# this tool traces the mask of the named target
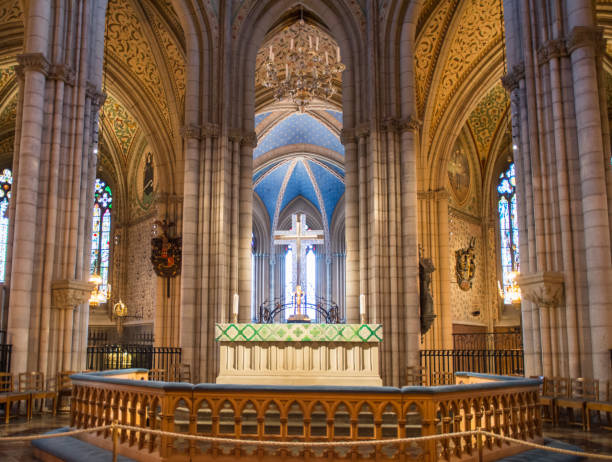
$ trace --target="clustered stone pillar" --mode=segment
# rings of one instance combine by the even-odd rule
[[[89,272],[91,217],[96,161],[98,111],[105,98],[100,92],[106,0],[93,0],[68,6],[62,1],[53,3],[42,0],[28,1],[25,20],[24,54],[17,56],[20,86],[13,166],[14,185],[10,208],[11,220],[12,251],[7,268],[7,282],[10,286],[8,325],[8,342],[13,344],[12,371],[40,370],[52,375],[60,369],[84,369],[88,326],[87,281]],[[62,289],[72,295],[61,295]]]
[[[567,351],[562,342],[562,318],[560,311],[563,303],[564,287],[564,277],[562,273],[554,272],[542,272],[519,276],[518,281],[523,297],[534,304],[539,321],[539,334],[540,332],[542,371],[543,375],[550,377],[555,376],[568,376],[568,364],[566,360]]]
[[[230,322],[233,294],[239,294],[239,322],[250,322],[251,290],[252,189],[250,188],[252,171],[252,151],[256,139],[254,133],[237,130],[231,130],[224,136],[219,125],[210,123],[200,126],[189,125],[182,130],[185,141],[185,177],[183,211],[183,268],[181,278],[181,299],[180,344],[182,348],[182,361],[192,365],[194,381],[214,382],[218,369],[218,351],[214,336],[215,322]]]
[[[385,341],[382,346],[382,377],[385,384],[398,386],[404,382],[406,366],[418,366],[420,333],[418,299],[418,279],[416,192],[416,132],[418,126],[413,119],[400,120],[390,119],[381,124],[380,130],[369,125],[343,129],[343,142],[345,146],[346,190],[346,226],[347,258],[346,262],[347,322],[359,322],[359,294],[366,295],[366,318],[368,322],[382,323],[385,330]]]
[[[562,363],[567,363],[567,375],[610,379],[609,350],[612,346],[612,272],[610,208],[612,189],[606,107],[604,101],[605,89],[600,78],[603,49],[600,29],[594,27],[594,4],[588,0],[544,0],[540,2],[525,0],[505,0],[504,5],[509,71],[502,81],[511,95],[514,154],[516,169],[520,240],[521,274],[526,277],[554,273],[563,274],[564,300],[555,308],[538,298],[530,297],[523,301],[523,325],[527,375],[564,371]],[[553,358],[560,351],[564,359],[558,366]]]

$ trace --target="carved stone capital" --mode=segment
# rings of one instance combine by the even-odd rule
[[[57,309],[72,309],[81,304],[85,303],[89,300],[91,293],[95,288],[95,284],[87,281],[73,280],[59,280],[51,282],[51,307]]]
[[[217,138],[219,135],[219,126],[216,124],[210,123],[206,123],[200,127],[200,136],[204,138]]]
[[[48,78],[52,80],[60,80],[64,81],[68,85],[74,85],[75,81],[75,73],[68,65],[62,64],[54,64],[50,66],[48,74]]]
[[[49,71],[50,65],[48,61],[44,55],[40,53],[26,53],[15,56],[19,64],[20,71],[28,71],[32,70],[40,72],[47,76]]]
[[[369,124],[362,124],[357,127],[356,126],[355,133],[357,138],[364,138],[370,135],[370,128]]]
[[[240,143],[241,146],[248,146],[254,149],[257,145],[257,135],[255,131],[247,131],[249,132],[244,132],[241,140]]]
[[[422,125],[422,121],[411,115],[403,119],[397,120],[397,128],[398,132],[402,133],[409,130],[418,130]]]
[[[502,84],[507,91],[511,92],[519,87],[519,81],[525,78],[525,72],[524,63],[520,63],[514,66],[513,66],[511,70],[505,75],[501,79]]]
[[[340,135],[341,143],[344,145],[351,143],[355,143],[356,141],[356,134],[354,129],[344,128],[343,130],[342,128]]]
[[[540,47],[537,52],[538,62],[540,65],[545,64],[551,59],[560,57],[567,56],[567,52],[566,41],[563,39],[553,39],[555,40],[550,40]]]
[[[521,293],[524,298],[535,303],[540,308],[555,308],[562,305],[564,298],[564,277],[563,273],[555,272],[539,272],[528,274],[520,274],[517,279],[518,284],[521,290]]]
[[[200,139],[201,137],[201,128],[195,125],[186,125],[182,127],[181,126],[180,132],[181,136],[185,139]]]
[[[596,53],[601,53],[605,48],[605,41],[603,37],[603,28],[599,27],[576,26],[571,31],[567,39],[567,49],[570,54],[577,48],[586,47],[591,47],[595,49]]]
[[[107,95],[103,92],[98,89],[96,85],[90,82],[86,82],[86,96],[90,98],[93,107],[98,109],[103,105],[106,100]]]

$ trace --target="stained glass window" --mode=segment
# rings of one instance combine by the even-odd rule
[[[316,285],[316,259],[314,250],[313,246],[308,246],[306,250],[306,286],[305,290],[306,296],[306,302],[310,305],[315,305],[316,303],[315,291]],[[313,309],[308,309],[307,315],[312,319],[315,319],[316,315],[316,311]]]
[[[505,295],[504,302],[508,304],[512,303],[509,290],[512,285],[512,281],[513,273],[519,271],[519,245],[516,193],[515,170],[514,162],[512,163],[505,172],[500,175],[497,187],[498,197],[498,210],[500,227],[501,259],[503,286],[503,290]]]
[[[111,221],[112,197],[111,189],[102,179],[96,179],[95,188],[95,194],[93,214],[92,239],[92,244],[90,266],[90,274],[99,274],[102,279],[102,283],[99,288],[103,293],[107,293],[109,269]]]
[[[4,169],[0,177],[0,282],[4,282],[5,280],[6,259],[7,255],[8,233],[9,222],[8,211],[9,202],[11,195],[12,177],[12,173],[10,169]]]
[[[292,247],[288,245],[287,250],[285,257],[285,276],[284,303],[291,303],[294,291],[293,286],[293,256]]]

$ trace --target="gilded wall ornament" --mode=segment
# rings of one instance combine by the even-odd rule
[[[474,255],[475,238],[472,237],[467,248],[463,248],[455,251],[456,263],[456,271],[457,283],[462,290],[467,291],[472,288],[472,283],[475,273],[475,253]]]
[[[155,272],[159,277],[170,278],[180,275],[181,270],[182,252],[182,237],[170,237],[168,231],[175,223],[170,223],[165,220],[161,221],[158,220],[154,222],[154,228],[158,236],[153,237],[151,241],[151,260]],[[157,232],[160,228],[162,233]]]

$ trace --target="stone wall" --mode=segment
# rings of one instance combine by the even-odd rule
[[[123,298],[128,307],[130,313],[143,313],[143,321],[153,321],[156,303],[157,279],[150,261],[151,249],[151,229],[154,218],[150,217],[127,226],[128,251],[127,256],[127,281]]]
[[[487,298],[485,278],[485,255],[480,221],[474,218],[470,219],[464,214],[455,213],[451,210],[449,214],[449,238],[450,246],[449,259],[451,288],[450,290],[451,310],[454,324],[464,322],[486,324],[487,320],[486,316],[487,310],[486,302]],[[457,283],[455,251],[463,248],[467,248],[471,237],[475,237],[475,260],[476,268],[474,277],[472,281],[472,288],[466,291],[462,290]],[[470,313],[480,311],[479,316],[474,316]]]

